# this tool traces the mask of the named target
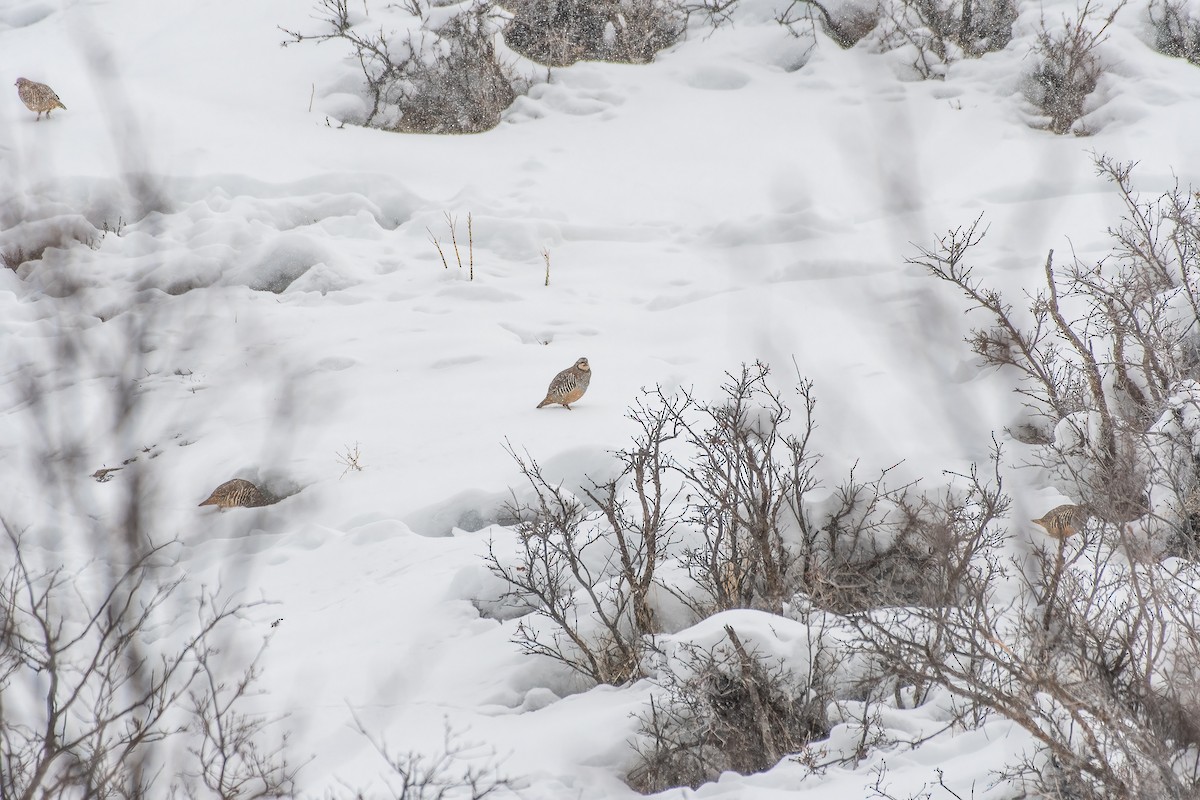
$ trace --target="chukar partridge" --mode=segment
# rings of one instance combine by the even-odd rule
[[[590,366],[587,357],[580,357],[574,365],[558,373],[550,383],[545,398],[536,408],[541,408],[550,404],[560,404],[570,411],[570,404],[579,400],[587,390],[591,377]]]

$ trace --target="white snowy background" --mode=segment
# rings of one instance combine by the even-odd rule
[[[796,39],[774,22],[778,1],[744,0],[731,27],[698,29],[647,65],[580,63],[551,72],[519,63],[536,81],[491,132],[466,136],[402,135],[338,124],[361,107],[358,67],[338,42],[282,48],[283,28],[311,29],[313,9],[303,0],[177,2],[8,0],[0,5],[0,75],[48,82],[68,107],[37,123],[11,89],[0,105],[0,249],[51,243],[42,260],[0,272],[0,507],[31,538],[39,564],[86,570],[103,549],[72,534],[120,519],[123,483],[139,469],[152,529],[196,585],[267,602],[241,623],[248,648],[270,631],[259,710],[284,718],[304,793],[375,784],[385,769],[352,716],[400,750],[438,746],[445,720],[494,753],[528,798],[636,797],[621,779],[636,759],[631,743],[649,684],[589,690],[511,643],[515,622],[482,618],[471,600],[496,591],[480,558],[489,539],[512,548],[515,534],[493,523],[521,479],[504,443],[531,454],[568,487],[610,473],[633,428],[624,413],[643,387],[686,388],[712,398],[728,370],[761,359],[784,388],[811,377],[818,400],[816,446],[831,484],[856,462],[865,474],[902,462],[897,476],[941,485],[943,470],[965,471],[1019,415],[1009,375],[981,372],[962,339],[972,323],[954,290],[904,262],[937,235],[984,214],[989,236],[975,254],[976,274],[1015,297],[1038,286],[1048,249],[1092,261],[1106,254],[1120,199],[1093,170],[1092,152],[1138,162],[1136,188],[1152,194],[1200,179],[1200,69],[1155,52],[1144,1],[1124,7],[1101,50],[1106,70],[1084,120],[1090,136],[1055,136],[1041,129],[1024,91],[1038,19],[1075,11],[1070,1],[1025,2],[1005,50],[952,64],[944,81],[916,81],[903,54]],[[1031,745],[1020,730],[1000,721],[811,776],[794,762],[664,797],[865,798],[883,764],[892,793],[906,797],[943,776],[964,797],[1007,797],[992,773]],[[1065,500],[1011,445],[1005,458],[1014,549],[1028,548],[1046,535],[1026,520]],[[582,355],[593,364],[592,388],[573,409],[534,409],[551,377]],[[286,498],[262,510],[197,508],[214,486],[234,476],[252,479]],[[447,213],[457,218],[460,246],[471,214],[474,270],[443,267],[429,233],[448,245]],[[749,611],[732,614],[754,642],[792,641],[790,630]],[[939,729],[936,709],[913,709],[885,722],[906,739]],[[84,469],[63,485],[46,485],[43,465],[70,447]],[[137,412],[117,428],[113,402],[132,382]],[[720,635],[719,618],[675,635],[700,641]],[[138,456],[107,483],[88,474]],[[362,471],[346,470],[337,458],[357,445]],[[31,379],[46,395],[35,405],[24,394]]]

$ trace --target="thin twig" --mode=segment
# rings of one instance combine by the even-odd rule
[[[444,268],[448,270],[448,263],[440,243],[429,228],[427,226],[427,232],[429,233],[430,241],[434,244],[443,263]]]
[[[450,230],[452,243],[456,257],[457,265],[461,269],[462,264],[456,236],[456,218],[448,212],[445,212],[445,217]]]

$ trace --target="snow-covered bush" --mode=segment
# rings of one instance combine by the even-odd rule
[[[1056,268],[1052,250],[1044,266],[1045,286],[1031,301],[1024,321],[998,293],[974,279],[964,256],[983,239],[979,221],[943,236],[937,247],[912,260],[963,291],[973,307],[987,311],[993,323],[970,334],[973,348],[989,365],[1016,369],[1023,379],[1024,420],[1020,438],[1039,445],[1040,458],[1064,493],[1079,499],[1100,521],[1119,526],[1153,513],[1144,523],[1163,535],[1177,528],[1178,513],[1165,513],[1167,508],[1182,509],[1197,480],[1192,462],[1198,453],[1196,421],[1189,388],[1199,376],[1189,333],[1200,316],[1200,276],[1195,253],[1200,252],[1200,222],[1194,194],[1177,188],[1151,201],[1138,200],[1131,189],[1132,166],[1097,157],[1097,171],[1114,184],[1126,207],[1123,223],[1111,231],[1115,243],[1110,257],[1096,264],[1079,262]]]
[[[524,84],[497,53],[496,42],[503,19],[487,0],[466,0],[456,4],[435,7],[421,0],[406,4],[390,31],[364,14],[361,19],[351,13],[348,0],[321,0],[319,7],[324,29],[314,34],[282,29],[289,37],[284,43],[343,41],[349,45],[363,76],[370,110],[356,121],[367,126],[415,133],[473,133],[491,129],[499,123],[501,112],[512,103]],[[384,12],[393,14],[398,9],[390,5]]]
[[[1200,318],[1200,226],[1194,193],[1177,188],[1146,201],[1132,193],[1131,166],[1096,157],[1097,171],[1114,184],[1126,207],[1122,223],[1111,230],[1114,250],[1103,262],[1055,267],[1052,251],[1045,262],[1045,285],[1021,316],[998,293],[974,279],[964,257],[984,239],[978,223],[951,232],[913,261],[953,284],[991,317],[990,326],[973,331],[968,340],[987,365],[1018,370],[1025,417],[1024,438],[1037,462],[1065,494],[1078,499],[1094,520],[1080,535],[1034,551],[1031,563],[998,569],[980,585],[977,598],[1002,596],[1001,587],[1015,578],[1025,587],[1004,603],[977,602],[940,609],[915,607],[906,612],[928,636],[918,637],[878,624],[872,632],[894,646],[895,663],[913,668],[907,680],[939,684],[973,708],[994,710],[1018,723],[1038,741],[1040,750],[1013,771],[1047,796],[1194,798],[1200,789],[1200,728],[1195,724],[1200,646],[1200,592],[1196,578],[1197,464],[1200,457],[1200,397],[1192,329]]]
[[[852,474],[829,493],[819,493],[819,457],[812,449],[814,397],[811,383],[802,379],[796,390],[801,410],[795,421],[782,393],[771,385],[767,366],[759,363],[729,373],[717,401],[703,401],[686,392],[649,391],[627,414],[640,429],[631,446],[614,454],[622,467],[618,477],[583,490],[587,501],[548,481],[535,460],[514,455],[532,490],[533,501],[508,510],[521,541],[515,559],[491,549],[486,564],[509,589],[500,602],[508,608],[527,609],[513,637],[525,652],[551,658],[596,682],[624,684],[645,674],[647,655],[656,651],[656,635],[728,609],[756,609],[780,614],[799,597],[819,608],[844,613],[897,604],[945,604],[959,597],[966,564],[976,559],[978,547],[954,525],[970,524],[982,529],[1004,512],[999,499],[982,491],[937,500],[912,491],[912,486],[888,487],[888,470],[872,481],[861,481]],[[963,511],[968,502],[979,514]]]
[[[512,453],[534,493],[533,503],[509,507],[508,514],[521,521],[516,527],[522,543],[515,562],[500,557],[491,546],[486,560],[489,569],[509,587],[504,603],[530,609],[533,618],[519,621],[515,639],[526,652],[551,658],[596,682],[620,684],[640,677],[644,657],[653,644],[650,637],[660,629],[651,596],[678,517],[663,481],[669,460],[663,445],[672,437],[670,413],[662,408],[634,419],[643,427],[631,448],[615,453],[624,469],[616,479],[594,484],[587,494],[597,511],[588,511],[581,500],[546,479],[536,461]],[[632,511],[617,483],[637,499]]]
[[[430,133],[470,133],[491,129],[499,123],[501,112],[516,99],[519,81],[509,68],[497,58],[494,41],[500,22],[489,3],[473,0],[460,5],[459,10],[433,31],[437,38],[426,46],[424,37],[416,47],[409,39],[410,53],[405,78],[408,85],[401,88],[396,104],[401,108],[401,117],[392,127],[398,131]]]
[[[753,773],[771,768],[785,756],[801,751],[809,742],[827,737],[829,730],[828,707],[837,689],[835,672],[842,655],[807,624],[785,621],[763,612],[740,612],[720,614],[691,629],[688,637],[669,642],[655,661],[654,680],[659,687],[651,697],[648,708],[639,716],[638,763],[627,779],[637,789],[648,794],[677,786],[699,786],[726,771]],[[781,644],[776,628],[782,624],[799,637],[808,637],[807,660]]]
[[[82,243],[94,247],[111,229],[106,222],[100,230],[79,213],[62,213],[46,218],[36,218],[32,213],[27,216],[21,208],[14,214],[8,209],[0,209],[0,265],[17,272],[23,264],[41,261],[49,249],[68,249]],[[27,275],[31,267],[17,274]]]
[[[1107,31],[1126,2],[1118,2],[1106,16],[1090,0],[1086,1],[1073,16],[1064,16],[1060,27],[1051,26],[1043,17],[1033,50],[1037,65],[1031,78],[1029,98],[1046,117],[1046,128],[1057,134],[1066,134],[1075,129],[1075,124],[1084,114],[1087,97],[1095,91],[1105,67],[1098,48],[1107,40]]]
[[[906,48],[911,54],[913,68],[923,79],[944,78],[949,65],[964,58],[977,58],[987,53],[1003,49],[1012,38],[1012,28],[1018,14],[1015,0],[895,0],[883,6],[885,21],[881,31],[882,44],[885,49]]]
[[[828,574],[796,594],[781,615],[749,610],[720,612],[679,633],[660,637],[648,675],[659,688],[640,717],[639,762],[628,778],[638,790],[655,791],[678,784],[696,786],[726,771],[755,772],[770,768],[788,754],[812,770],[860,760],[870,748],[888,739],[872,720],[880,707],[909,707],[925,702],[939,685],[911,667],[921,660],[897,643],[925,642],[924,655],[947,652],[938,635],[940,621],[958,612],[968,617],[993,600],[992,581],[1001,570],[999,554],[1006,533],[995,524],[1009,504],[999,487],[972,473],[968,486],[933,497],[900,497],[898,510],[873,528],[876,552],[888,558],[861,562],[865,571]],[[828,737],[834,721],[845,721],[849,713],[859,735],[809,751],[808,744]],[[881,548],[880,542],[919,535],[926,551],[923,559],[914,558],[911,551]],[[929,614],[923,617],[893,605],[902,596]],[[977,722],[987,713],[965,703],[958,713]],[[827,611],[831,601],[852,609],[848,616]]]
[[[1150,20],[1155,32],[1155,48],[1168,56],[1184,58],[1193,64],[1200,65],[1200,18],[1195,15],[1183,0],[1152,0],[1149,6]]]
[[[675,43],[684,31],[684,14],[678,6],[669,0],[508,0],[504,5],[514,14],[504,31],[505,41],[514,50],[539,63],[551,66],[566,66],[580,60],[598,60],[634,63],[647,63],[653,60],[655,53]]]
[[[34,249],[27,251],[23,245],[16,245],[6,250],[0,252],[0,259],[5,267],[15,272],[19,266],[28,261],[32,261],[39,260],[44,252],[43,248]]]
[[[998,562],[999,569],[982,574],[975,600],[943,607],[914,607],[863,620],[864,638],[885,657],[902,685],[940,687],[956,698],[963,722],[997,713],[1023,727],[1039,745],[1036,754],[1010,767],[1011,777],[1026,783],[1035,795],[1119,798],[1187,798],[1200,791],[1200,726],[1196,726],[1200,611],[1195,564],[1132,564],[1120,551],[1136,543],[1129,539],[1113,547],[1095,542],[1038,549],[1025,570]],[[1002,586],[1016,578],[1026,581],[1025,591],[1001,603]]]
[[[798,404],[795,416],[783,393],[770,383],[768,366],[757,363],[728,374],[721,398],[705,402],[685,392],[678,396],[654,391],[657,406],[671,408],[683,446],[670,466],[683,482],[689,535],[681,538],[678,558],[694,587],[684,599],[698,615],[735,608],[758,608],[778,613],[799,594],[812,599],[819,607],[843,613],[899,603],[940,602],[948,588],[939,579],[939,563],[947,549],[942,530],[929,515],[923,499],[908,486],[890,486],[890,469],[867,481],[852,472],[828,491],[822,491],[821,459],[813,441],[816,400],[812,384],[802,378],[793,391]]]
[[[849,48],[871,33],[876,27],[880,18],[880,6],[874,3],[848,2],[834,3],[815,0],[792,0],[777,14],[776,21],[796,37],[805,37],[811,34],[815,25],[819,24],[823,32],[842,48]]]

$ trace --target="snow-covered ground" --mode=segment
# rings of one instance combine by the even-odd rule
[[[647,66],[582,63],[541,76],[492,132],[469,136],[401,135],[337,124],[337,113],[354,105],[356,65],[338,42],[281,48],[282,31],[314,25],[307,2],[9,1],[0,6],[0,73],[50,83],[68,108],[36,123],[11,90],[0,110],[0,250],[51,243],[42,260],[0,274],[0,507],[11,525],[29,529],[44,564],[78,564],[98,554],[68,534],[119,520],[123,488],[137,469],[153,537],[180,540],[173,553],[196,582],[271,601],[245,623],[252,635],[280,619],[263,661],[266,711],[285,714],[304,791],[373,783],[384,767],[355,726],[354,716],[399,750],[438,745],[444,720],[493,750],[530,799],[633,796],[622,781],[647,685],[583,691],[509,642],[515,623],[482,618],[471,601],[489,587],[481,556],[489,539],[511,543],[512,531],[493,525],[520,476],[504,445],[527,451],[568,487],[608,473],[633,430],[624,412],[643,387],[688,388],[711,398],[728,370],[761,359],[787,387],[799,372],[815,382],[818,449],[831,482],[856,462],[868,473],[902,461],[898,477],[933,480],[986,458],[991,437],[1018,418],[1008,376],[981,373],[962,339],[971,323],[955,293],[904,262],[920,244],[983,213],[991,229],[976,254],[978,275],[1014,296],[1037,285],[1048,248],[1090,260],[1107,252],[1120,201],[1093,169],[1091,152],[1139,162],[1137,188],[1153,193],[1200,180],[1200,70],[1154,52],[1144,2],[1125,6],[1102,50],[1108,68],[1089,106],[1087,138],[1038,131],[1022,88],[1038,18],[1074,11],[1070,2],[1025,3],[1006,50],[953,64],[945,81],[915,81],[903,55],[796,40],[773,21],[778,2],[744,0],[732,27],[693,33]],[[795,763],[668,797],[865,798],[885,762],[889,792],[904,798],[943,776],[963,796],[989,797],[990,773],[1029,745],[1023,734],[999,722],[811,777]],[[1064,500],[1033,470],[1011,470],[1015,548],[1044,534],[1021,522]],[[267,509],[219,511],[196,504],[229,477],[250,478],[287,498]],[[573,409],[534,409],[551,377],[583,355],[593,364],[591,389]],[[430,235],[448,245],[453,216],[463,254],[470,214],[474,271],[443,266]],[[80,469],[68,485],[48,486],[42,466],[72,448]],[[936,713],[920,708],[887,723],[909,736],[936,727]],[[115,399],[133,383],[136,412],[119,426]],[[88,475],[139,457],[104,483]],[[357,446],[361,472],[338,462]],[[32,379],[44,394],[35,404],[23,393]]]

